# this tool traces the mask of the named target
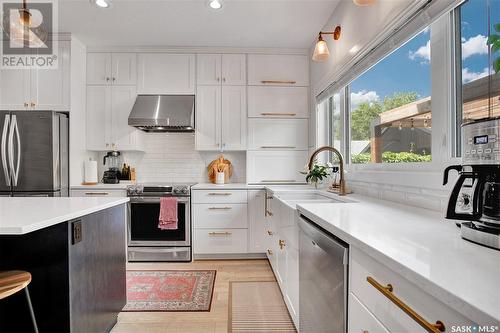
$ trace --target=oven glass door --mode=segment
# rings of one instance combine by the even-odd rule
[[[139,246],[143,245],[150,246],[190,246],[190,229],[189,198],[178,198],[178,228],[174,230],[163,230],[158,228],[160,209],[160,202],[159,198],[131,198],[129,205],[130,209],[129,220],[129,245],[134,245]]]

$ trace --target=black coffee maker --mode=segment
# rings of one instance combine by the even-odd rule
[[[119,167],[121,164],[121,160],[120,155],[122,154],[118,151],[108,151],[103,158],[103,165],[108,169],[104,172],[102,182],[106,184],[118,184],[121,177],[121,173]]]
[[[500,119],[489,119],[463,125],[462,152],[463,165],[455,165],[447,167],[444,172],[443,186],[447,184],[449,171],[454,170],[458,171],[459,176],[450,195],[446,215],[448,219],[468,221],[456,224],[461,227],[461,236],[465,239],[486,246],[500,250]]]

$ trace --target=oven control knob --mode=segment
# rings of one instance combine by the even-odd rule
[[[184,194],[188,194],[189,192],[189,191],[188,187],[183,187],[182,190],[183,195]]]

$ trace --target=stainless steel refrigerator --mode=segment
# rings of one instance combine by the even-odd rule
[[[69,123],[67,114],[51,111],[0,111],[0,196],[69,196],[69,138],[68,134]]]

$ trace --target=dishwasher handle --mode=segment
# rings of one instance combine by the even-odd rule
[[[310,238],[313,245],[318,247],[330,254],[334,255],[338,255],[343,252],[343,261],[344,265],[348,265],[348,245],[347,243],[318,226],[312,221],[306,217],[300,214],[299,219],[299,227],[301,231]]]

